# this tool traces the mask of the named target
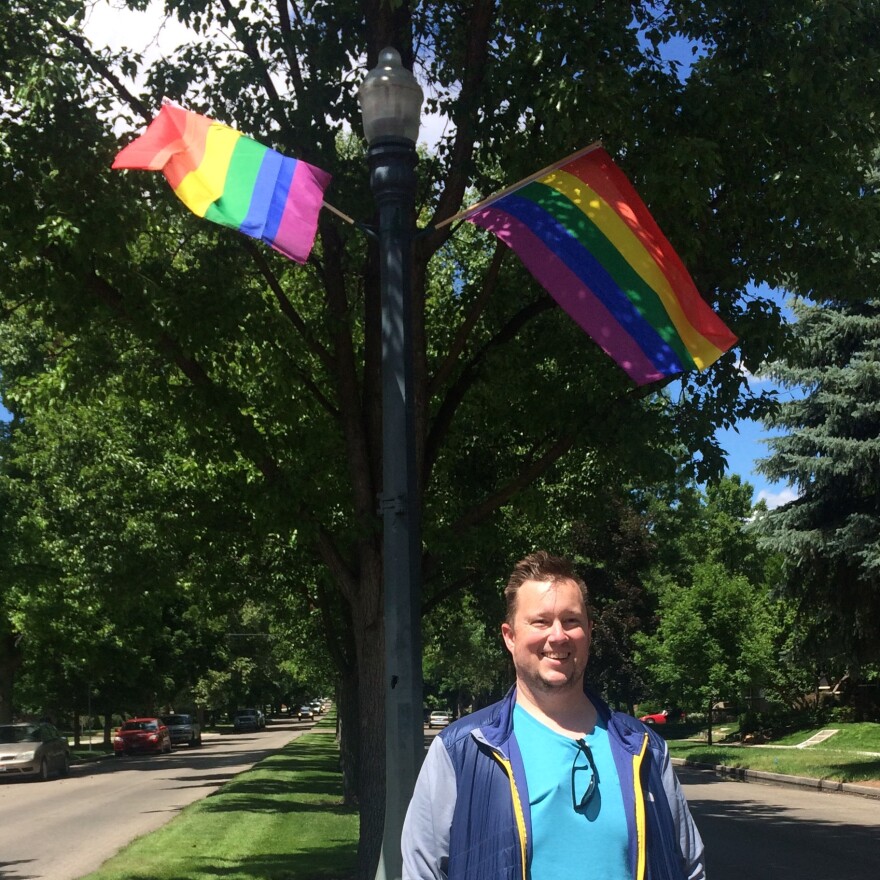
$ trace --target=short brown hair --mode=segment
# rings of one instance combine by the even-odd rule
[[[586,582],[576,573],[573,562],[562,557],[552,555],[542,550],[528,555],[516,564],[505,588],[504,594],[507,605],[506,622],[512,626],[515,617],[518,591],[525,581],[552,582],[567,580],[574,582],[579,588],[588,618],[592,622],[592,614]]]

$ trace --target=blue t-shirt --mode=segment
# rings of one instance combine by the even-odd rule
[[[580,880],[632,880],[628,855],[628,833],[619,779],[611,751],[607,730],[598,719],[593,733],[582,736],[592,755],[598,780],[594,793],[585,803],[581,803],[593,774],[588,758],[575,740],[551,730],[518,705],[514,709],[513,727],[522,755],[528,788],[532,830],[532,856],[529,871],[530,880],[558,880],[561,876]]]

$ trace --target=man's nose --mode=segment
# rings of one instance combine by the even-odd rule
[[[559,641],[567,639],[567,633],[560,620],[554,620],[550,629],[549,638],[554,641]]]

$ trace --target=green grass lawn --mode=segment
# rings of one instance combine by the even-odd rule
[[[357,810],[342,805],[341,781],[338,766],[338,750],[332,733],[311,733],[298,738],[281,751],[230,781],[214,794],[185,808],[180,815],[162,828],[135,841],[83,880],[305,880],[344,880],[354,873],[358,831]]]
[[[689,762],[750,769],[845,782],[880,781],[880,723],[836,723],[820,728],[809,728],[789,734],[772,743],[746,747],[721,743],[711,746],[693,739],[668,739],[671,755]],[[838,729],[839,733],[821,743],[804,749],[790,748],[772,748],[771,746],[793,746],[804,742],[821,729]],[[863,752],[875,752],[879,755],[867,755]]]

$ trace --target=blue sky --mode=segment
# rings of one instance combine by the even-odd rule
[[[753,502],[764,499],[771,510],[797,497],[795,491],[785,483],[773,483],[755,471],[755,464],[757,460],[768,455],[770,451],[765,442],[771,434],[758,423],[746,421],[738,423],[737,430],[730,429],[717,432],[716,436],[721,446],[728,452],[728,473],[737,474],[754,487]]]
[[[771,432],[760,423],[749,420],[738,422],[735,429],[719,430],[716,437],[721,446],[727,453],[727,473],[739,475],[754,487],[753,501],[765,500],[770,510],[796,498],[796,491],[786,483],[772,482],[756,471],[756,461],[771,454],[767,442],[768,438],[783,433],[779,431]],[[787,295],[784,291],[778,291],[762,285],[760,288],[752,288],[752,293],[771,299],[780,307],[784,319],[790,322],[794,320],[794,314],[785,302]],[[796,392],[782,388],[766,379],[749,375],[749,385],[754,392],[776,390],[780,403],[793,398]]]

